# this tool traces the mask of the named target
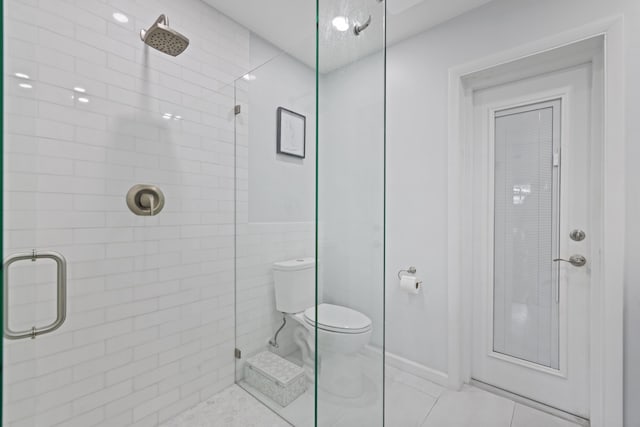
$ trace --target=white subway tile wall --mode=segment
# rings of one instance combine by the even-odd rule
[[[154,426],[203,401],[234,382],[234,163],[233,80],[249,70],[249,32],[199,0],[10,0],[5,3],[5,171],[4,254],[38,249],[62,252],[68,261],[69,291],[68,319],[59,331],[36,338],[5,343],[5,372],[4,417],[6,426]],[[52,268],[38,261],[37,267],[24,263],[12,270],[11,323],[15,327],[51,320],[55,315]],[[172,58],[143,45],[138,31],[151,25],[162,12],[169,16],[171,26],[191,39],[191,45],[181,56]],[[166,206],[156,217],[136,217],[126,208],[125,193],[138,182],[158,185],[166,195]],[[117,22],[112,15],[118,12],[128,17],[128,23]]]

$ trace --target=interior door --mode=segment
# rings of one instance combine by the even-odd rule
[[[592,75],[591,64],[578,67],[480,91],[474,94],[475,140],[474,164],[478,165],[474,209],[480,213],[474,225],[474,240],[479,243],[474,255],[473,336],[472,378],[584,418],[589,418],[589,300],[591,247],[589,238],[590,224],[589,158],[591,133]]]

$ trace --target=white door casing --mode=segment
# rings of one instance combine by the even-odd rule
[[[591,49],[592,59],[602,64],[601,87],[597,88],[603,101],[600,112],[603,118],[602,145],[593,147],[595,170],[601,171],[600,176],[590,180],[602,188],[600,204],[592,208],[593,217],[599,217],[602,228],[593,232],[592,239],[602,248],[598,258],[591,260],[591,275],[607,285],[601,287],[591,286],[590,370],[591,374],[590,403],[590,426],[595,427],[623,427],[623,338],[625,207],[625,128],[624,17],[612,16],[462,64],[449,69],[448,142],[448,209],[449,213],[448,234],[448,383],[450,388],[458,389],[471,379],[471,335],[472,318],[469,298],[471,277],[470,252],[467,240],[470,233],[470,177],[468,171],[471,165],[469,155],[471,140],[470,132],[473,111],[470,90],[479,88],[484,82],[478,80],[490,75],[502,80],[500,72],[509,67],[533,64],[538,71],[559,69],[558,63],[574,65],[586,62],[576,52],[585,52],[583,43],[600,40],[602,48]]]

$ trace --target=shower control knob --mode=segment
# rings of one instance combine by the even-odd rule
[[[134,214],[141,216],[155,216],[163,209],[165,202],[165,197],[162,191],[156,186],[152,185],[138,184],[140,185],[135,185],[127,192],[126,201],[129,208]]]

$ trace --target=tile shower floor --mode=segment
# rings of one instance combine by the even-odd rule
[[[530,408],[471,386],[465,386],[461,392],[449,391],[440,386],[392,367],[387,367],[386,398],[386,427],[577,427],[578,425]],[[314,425],[314,401],[312,393],[306,393],[288,406],[283,408],[247,384],[241,382],[239,387],[235,385],[168,422],[162,427],[287,427],[291,425],[298,427],[310,427]],[[318,403],[319,416],[318,425],[325,427],[371,427],[380,425],[380,390],[372,382],[363,399],[346,403],[321,396]],[[379,371],[379,362],[363,357],[363,365],[370,378],[378,378],[374,374]]]

